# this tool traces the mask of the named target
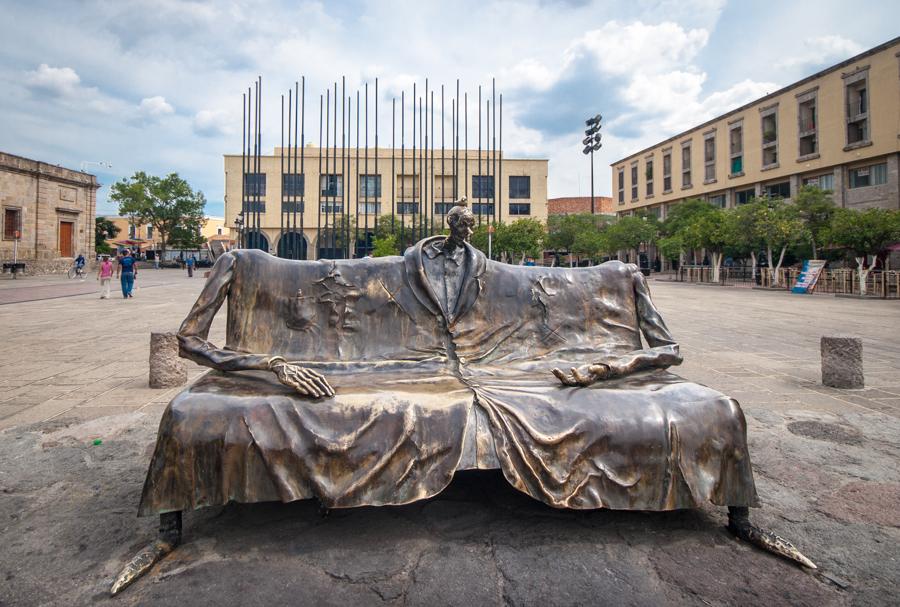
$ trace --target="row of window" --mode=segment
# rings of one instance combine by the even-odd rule
[[[396,202],[396,214],[405,215],[420,214],[420,202]],[[531,214],[531,203],[509,203],[509,216],[527,216]],[[382,203],[360,202],[357,209],[360,214],[381,214],[383,207]],[[470,206],[474,215],[493,215],[495,207],[493,203],[476,203]],[[321,202],[319,212],[329,214],[333,213],[338,214],[343,213],[343,204],[339,202]],[[266,213],[266,206],[264,201],[248,201],[246,205],[246,212],[253,213]],[[300,202],[282,204],[282,211],[286,213],[293,212],[304,213],[304,204]],[[434,212],[436,216],[444,215],[453,207],[453,203],[434,203]],[[148,232],[148,238],[152,238],[152,234]]]
[[[494,175],[472,175],[472,198],[494,198]],[[266,174],[262,173],[244,173],[244,188],[245,196],[266,196]],[[343,195],[343,176],[339,174],[322,174],[320,178],[320,192],[322,196],[334,197]],[[359,197],[382,197],[381,175],[359,175]],[[509,199],[531,199],[530,176],[511,176],[508,181],[509,185]],[[304,174],[282,174],[282,192],[284,196],[295,197],[303,195],[305,184]],[[415,178],[411,188],[415,189]],[[402,190],[402,183],[397,189]]]
[[[844,76],[846,133],[846,150],[869,144],[869,121],[868,68]],[[814,158],[819,153],[817,88],[796,95],[798,124],[798,159]],[[760,108],[761,150],[761,161],[763,170],[779,166],[779,142],[778,103]],[[736,177],[744,174],[744,134],[743,117],[728,123],[729,176]],[[717,180],[716,169],[716,128],[703,133],[703,184],[713,183]],[[681,188],[686,189],[693,186],[691,158],[691,141],[681,143],[682,167]],[[671,158],[672,152],[670,148],[663,153],[663,193],[672,191]],[[647,158],[645,162],[646,196],[652,196],[654,191],[654,171],[652,158]],[[638,200],[638,177],[637,160],[631,166],[631,200]],[[624,169],[618,169],[618,202],[624,205],[625,199]]]

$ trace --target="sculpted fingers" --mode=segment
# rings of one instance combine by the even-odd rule
[[[593,381],[591,377],[582,374],[577,368],[573,367],[571,370],[572,375],[575,381],[578,385],[584,386],[588,385]]]
[[[564,372],[563,372],[558,368],[552,368],[552,372],[560,381],[564,385],[568,386],[573,385],[569,377],[566,376]]]

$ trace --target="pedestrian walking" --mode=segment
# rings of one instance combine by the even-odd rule
[[[196,261],[195,255],[191,255],[186,261],[186,265],[188,277],[193,277],[194,268]]]
[[[122,257],[119,261],[116,274],[117,278],[121,277],[121,286],[124,299],[133,297],[132,291],[134,286],[134,282],[137,275],[136,260],[132,256],[130,251],[126,249]]]
[[[110,293],[113,270],[113,266],[112,262],[108,256],[103,256],[98,270],[97,279],[100,281],[101,289],[100,299],[106,299],[110,297]]]

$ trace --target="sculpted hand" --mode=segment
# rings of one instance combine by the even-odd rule
[[[557,368],[552,369],[553,374],[560,380],[563,385],[570,386],[587,386],[595,382],[610,378],[612,374],[610,366],[602,363],[595,363],[597,364],[584,365],[578,368],[574,367],[570,368],[570,373],[567,374]]]
[[[296,390],[300,394],[316,398],[334,396],[335,392],[323,375],[313,370],[290,363],[280,357],[273,357],[268,364],[269,369],[273,372],[281,383]]]

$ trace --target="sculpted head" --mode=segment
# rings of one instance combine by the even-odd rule
[[[447,214],[447,221],[450,231],[449,239],[453,244],[460,245],[464,242],[468,241],[473,233],[473,229],[475,222],[474,216],[468,207],[466,197],[462,197],[451,209]]]

